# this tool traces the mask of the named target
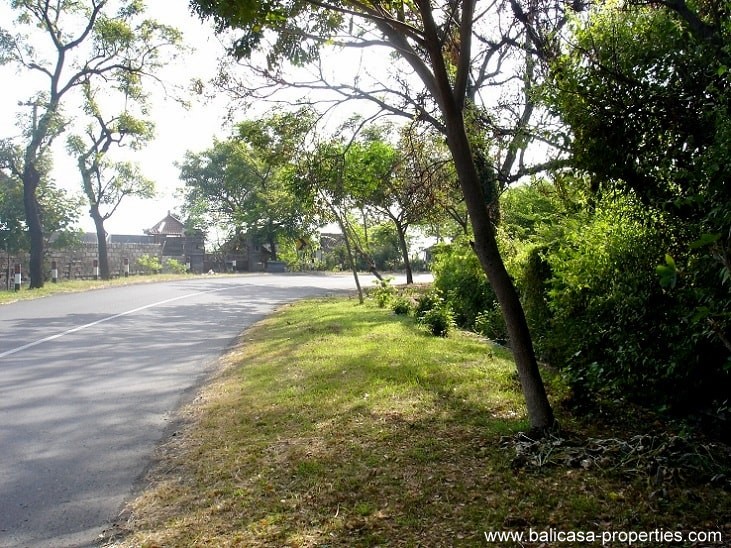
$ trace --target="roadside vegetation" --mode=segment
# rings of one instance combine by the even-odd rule
[[[357,272],[402,269],[410,281],[412,269],[432,264],[436,290],[422,319],[435,334],[446,334],[454,324],[512,347],[531,428],[550,432],[555,413],[546,396],[538,362],[552,366],[569,386],[575,412],[589,415],[596,401],[630,402],[729,441],[731,414],[731,161],[731,1],[493,2],[480,9],[468,1],[345,3],[330,0],[251,3],[190,1],[193,11],[235,40],[213,83],[194,80],[191,92],[200,96],[227,94],[235,100],[229,132],[179,161],[184,229],[222,236],[216,248],[205,251],[230,263],[244,257],[286,264],[292,270],[333,269],[352,272],[361,302],[364,298]],[[108,3],[89,0],[67,3],[12,2],[15,24],[39,33],[0,33],[0,60],[46,82],[20,102],[14,137],[0,138],[0,247],[7,257],[29,255],[30,287],[41,288],[49,271],[47,248],[71,244],[82,203],[55,184],[51,142],[65,139],[97,229],[100,275],[104,279],[104,221],[128,195],[150,196],[151,187],[135,166],[118,160],[116,146],[142,147],[153,136],[146,91],[182,45],[178,31],[146,18],[141,2]],[[345,51],[363,52],[362,63],[340,63],[349,69],[331,74],[325,65]],[[268,98],[277,101],[271,110],[247,120],[248,105]],[[345,108],[365,100],[379,108],[372,115]],[[377,75],[385,60],[370,49],[390,50],[388,75]],[[303,81],[289,68],[306,66],[316,77]],[[143,272],[158,272],[162,265],[148,256]],[[301,91],[286,105],[278,90]],[[335,90],[333,102],[320,96]],[[110,97],[99,98],[111,82]]]
[[[510,352],[474,334],[453,329],[444,337],[435,337],[411,315],[395,314],[390,306],[378,307],[378,288],[363,307],[354,299],[311,300],[287,306],[243,334],[239,344],[224,357],[220,373],[183,412],[183,425],[160,447],[157,461],[146,479],[147,485],[107,537],[107,544],[120,547],[267,546],[485,546],[485,532],[543,530],[724,530],[727,540],[731,521],[726,448],[683,432],[678,425],[661,422],[636,409],[602,407],[590,416],[575,417],[561,405],[568,391],[552,371],[543,371],[563,429],[537,441],[520,434],[529,427]],[[411,291],[393,296],[392,305],[420,298]]]
[[[67,280],[46,284],[41,288],[30,290],[24,285],[20,291],[7,291],[3,287],[0,291],[0,305],[18,301],[34,299],[62,293],[72,293],[104,288],[141,283],[152,283],[190,277],[190,275],[178,274],[161,274],[157,275],[140,275],[116,278],[108,280]]]

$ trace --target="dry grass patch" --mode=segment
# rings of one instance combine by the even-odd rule
[[[115,278],[110,280],[63,280],[57,283],[46,282],[43,288],[30,290],[24,285],[20,291],[8,291],[0,287],[0,305],[23,300],[29,300],[64,293],[73,293],[118,286],[122,286],[134,284],[159,282],[182,279],[189,279],[192,275],[178,274],[160,274],[158,275],[145,275]]]
[[[567,466],[517,467],[505,440],[527,426],[512,363],[506,352],[477,339],[457,333],[445,339],[428,336],[410,320],[370,306],[358,306],[347,300],[316,300],[289,306],[247,332],[227,360],[222,372],[186,410],[189,424],[161,448],[159,462],[149,476],[149,488],[130,504],[127,520],[111,533],[119,547],[192,546],[484,546],[484,531],[503,529],[590,529],[719,528],[729,521],[728,497],[719,485],[671,484],[662,496],[654,495],[647,476],[628,477],[610,470]],[[582,426],[566,417],[574,429]]]

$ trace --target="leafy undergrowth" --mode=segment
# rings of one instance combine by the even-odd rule
[[[105,538],[105,544],[123,547],[254,546],[487,546],[485,531],[590,531],[722,531],[731,539],[728,485],[717,462],[719,447],[704,445],[699,458],[707,459],[715,481],[694,473],[665,478],[633,459],[630,447],[642,433],[624,428],[605,432],[606,440],[581,444],[579,440],[597,439],[595,427],[564,415],[560,420],[571,430],[570,442],[559,434],[539,443],[518,434],[527,427],[513,363],[506,351],[460,331],[445,338],[430,337],[411,320],[371,306],[358,306],[350,299],[308,301],[289,306],[250,330],[227,356],[220,374],[184,412],[187,424],[163,445],[143,491]],[[549,379],[552,394],[560,392],[556,379]]]

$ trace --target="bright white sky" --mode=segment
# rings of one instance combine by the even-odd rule
[[[152,105],[153,118],[156,125],[156,140],[145,149],[135,153],[132,159],[138,162],[146,176],[155,181],[158,194],[154,200],[126,199],[115,213],[105,224],[108,234],[141,234],[144,229],[152,227],[170,211],[174,212],[180,207],[180,199],[176,197],[176,190],[180,187],[179,172],[174,163],[182,160],[186,150],[200,151],[211,146],[214,136],[227,137],[228,129],[223,122],[226,103],[223,99],[214,104],[192,103],[192,108],[187,111],[175,101],[165,100],[162,93],[156,93]],[[164,77],[184,86],[191,78],[196,77],[206,80],[214,74],[218,58],[224,50],[208,25],[190,14],[187,0],[148,1],[148,16],[183,31],[185,42],[196,49],[168,68]],[[0,86],[0,104],[2,108],[0,119],[0,139],[16,135],[18,131],[14,124],[18,101],[27,100],[29,84],[27,74],[18,73],[14,66],[0,67],[0,79],[13,84]],[[65,153],[65,135],[56,141],[54,178],[59,186],[80,193],[80,180],[75,164]],[[14,20],[12,12],[4,1],[0,8],[0,18],[4,27]],[[80,223],[82,229],[93,233],[93,223],[84,210]]]

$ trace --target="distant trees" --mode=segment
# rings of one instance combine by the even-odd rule
[[[309,130],[311,121],[308,112],[281,115],[273,114],[256,121],[246,121],[239,124],[233,136],[224,141],[215,141],[209,149],[199,152],[188,151],[179,166],[184,187],[185,209],[194,225],[201,229],[226,226],[235,234],[246,235],[266,242],[276,258],[277,240],[282,237],[292,239],[308,234],[312,223],[307,206],[292,193],[288,184],[288,172],[302,141]]]
[[[149,68],[159,61],[160,49],[167,46],[176,33],[171,29],[150,20],[140,20],[145,7],[140,0],[130,0],[117,3],[101,0],[47,2],[35,0],[19,0],[11,4],[18,15],[13,29],[18,35],[0,28],[0,62],[14,64],[27,73],[35,75],[44,85],[25,102],[30,112],[23,125],[23,151],[12,169],[20,174],[23,182],[25,218],[30,238],[30,288],[38,288],[44,285],[43,265],[44,229],[38,198],[38,191],[42,176],[42,165],[50,154],[51,144],[68,128],[69,120],[63,107],[74,93],[98,81],[123,91],[134,88]]]

